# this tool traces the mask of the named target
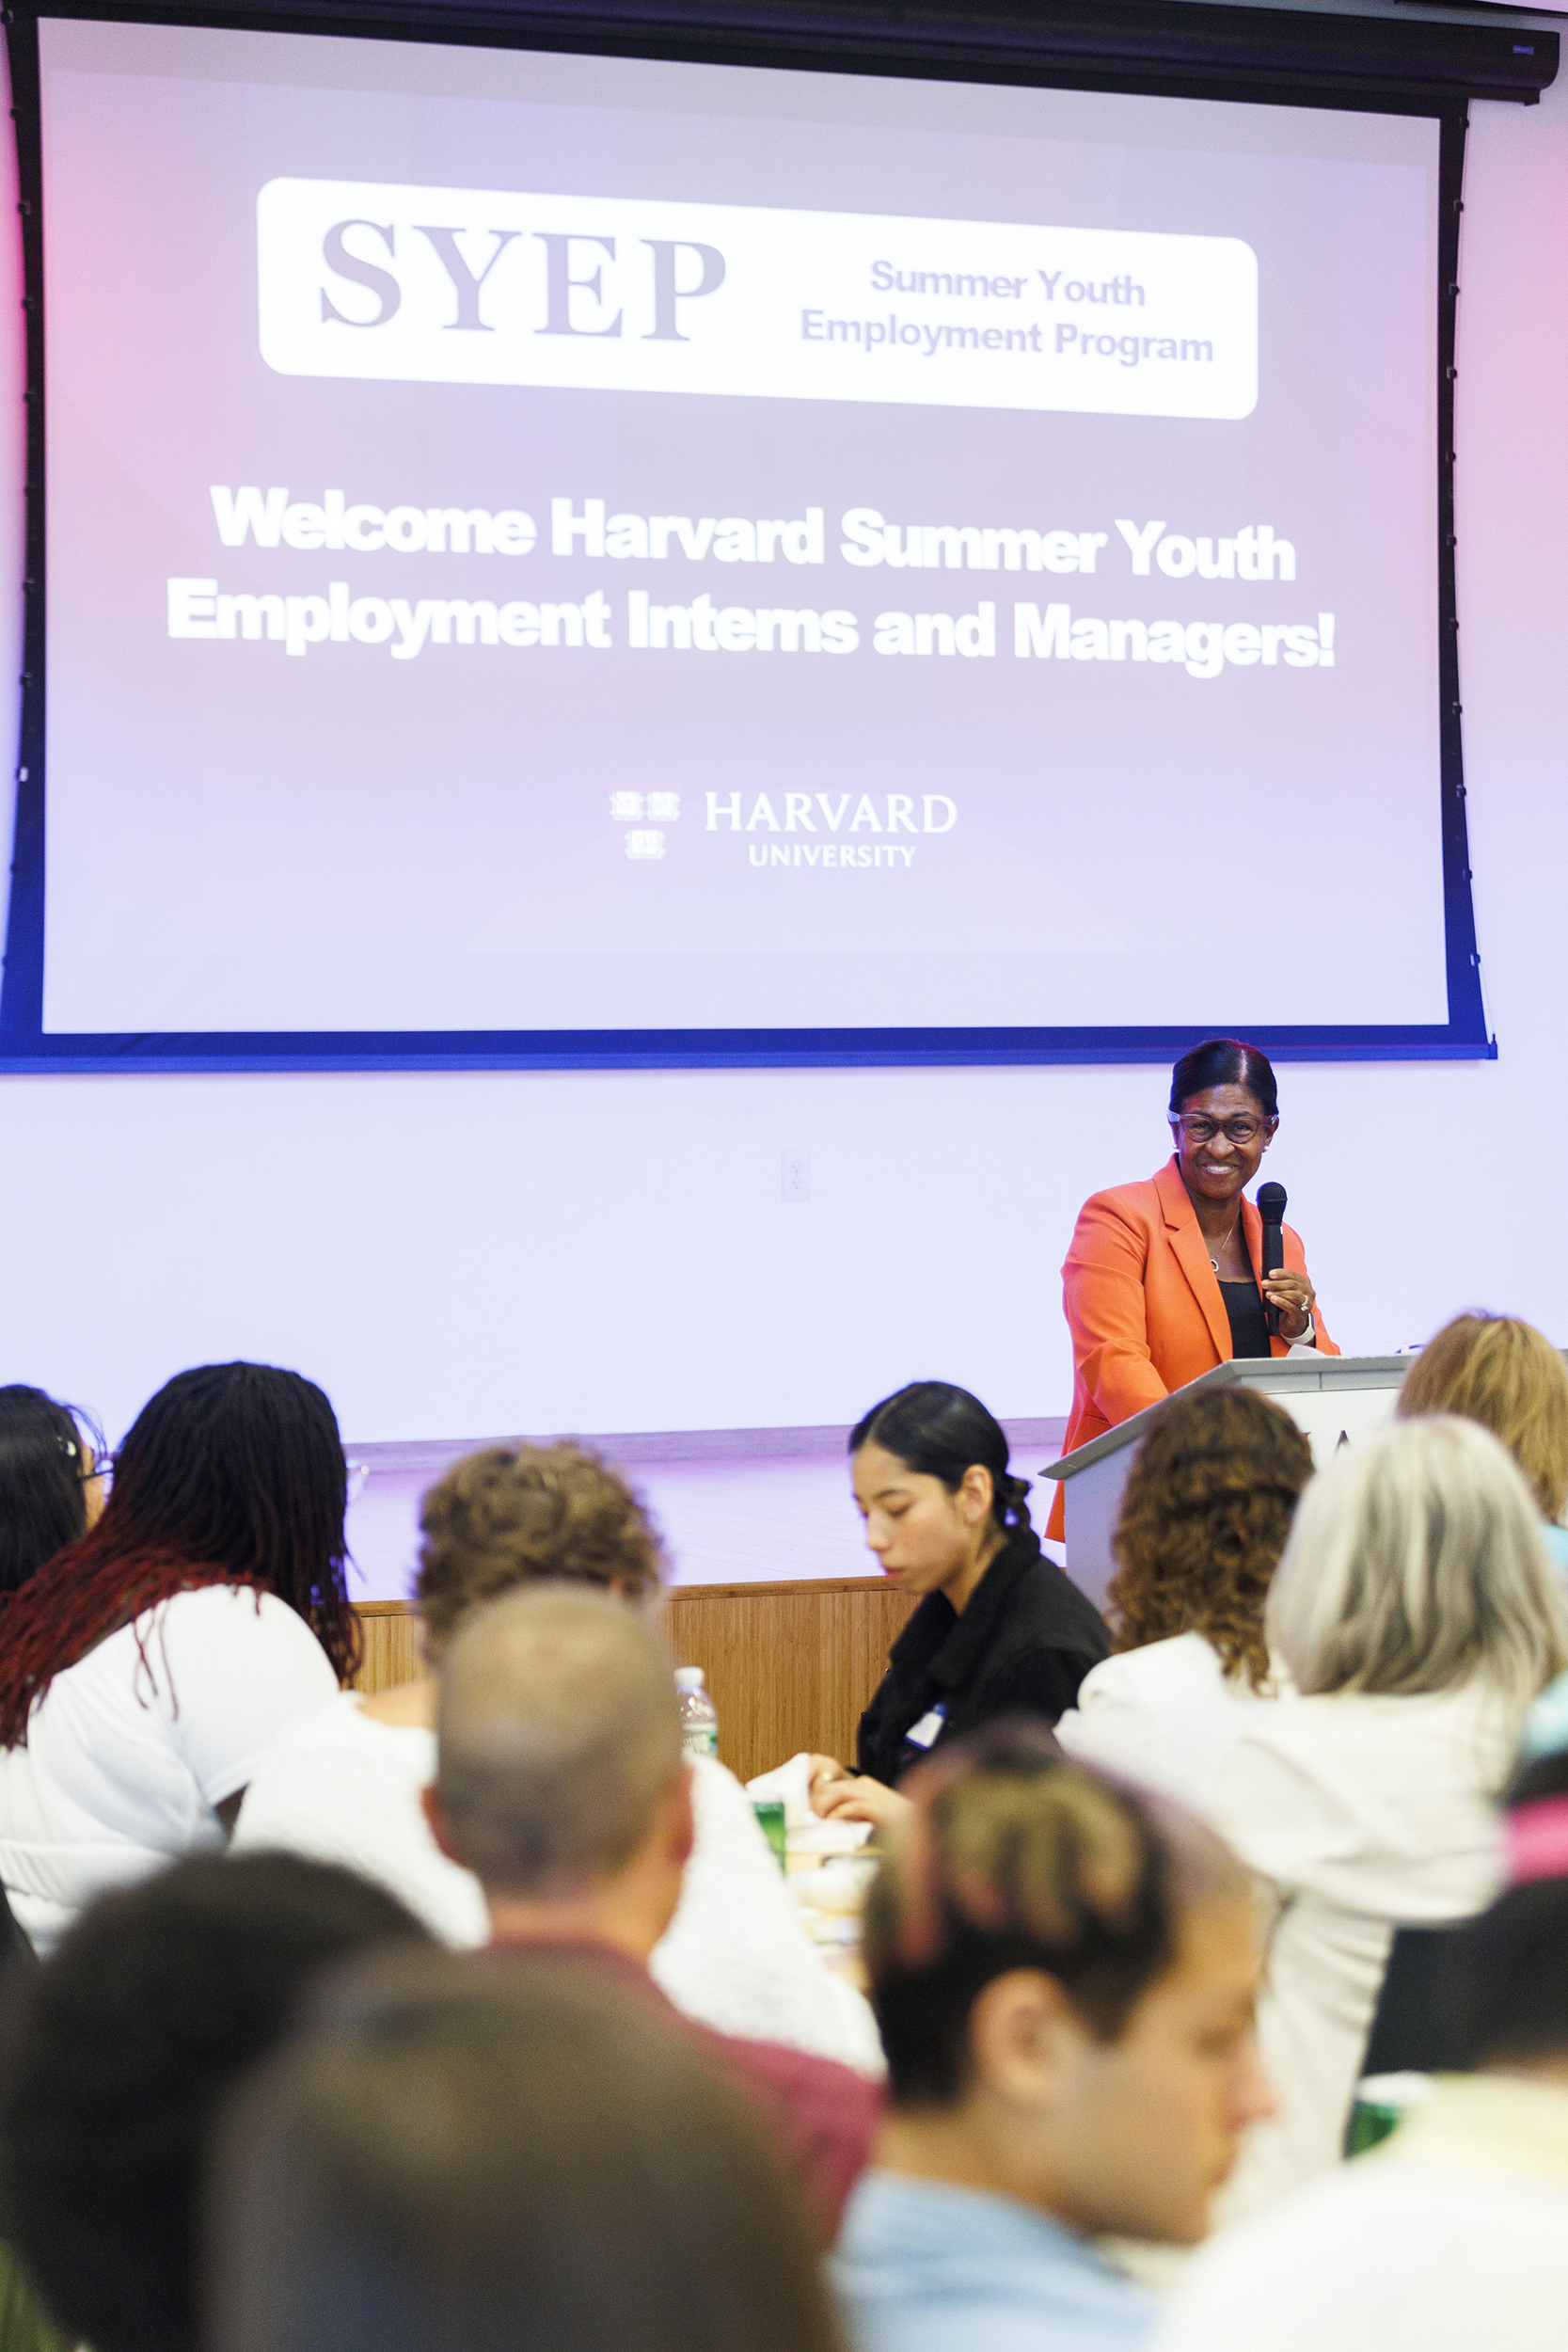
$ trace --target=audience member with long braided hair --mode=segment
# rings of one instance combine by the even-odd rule
[[[0,1673],[0,1869],[12,1910],[37,1946],[49,1946],[92,1894],[136,1878],[171,1855],[221,1842],[257,1758],[286,1724],[329,1700],[357,1661],[357,1630],[344,1591],[346,1471],[336,1421],[325,1394],[295,1373],[242,1362],[182,1373],[142,1408],[118,1458],[111,1498],[96,1526],[40,1570],[5,1605]]]
[[[1107,1596],[1114,1615],[1117,1655],[1092,1670],[1080,1689],[1077,1708],[1057,1725],[1061,1744],[1073,1756],[1198,1804],[1207,1796],[1255,1705],[1277,1696],[1284,1677],[1271,1656],[1263,1624],[1268,1593],[1313,1462],[1307,1439],[1286,1412],[1255,1391],[1238,1387],[1173,1399],[1157,1416],[1133,1462],[1113,1541],[1118,1570]]]

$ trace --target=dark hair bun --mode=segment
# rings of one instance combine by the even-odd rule
[[[1000,1424],[977,1398],[956,1385],[938,1381],[913,1382],[874,1406],[851,1430],[847,1448],[852,1456],[866,1442],[877,1442],[915,1472],[938,1477],[949,1492],[957,1492],[968,1469],[978,1465],[990,1470],[993,1486],[992,1517],[1005,1531],[1031,1526],[1026,1499],[1030,1482],[1008,1473],[1009,1441]]]
[[[1277,1117],[1277,1089],[1275,1074],[1266,1055],[1242,1040],[1214,1038],[1202,1041],[1181,1056],[1174,1065],[1168,1108],[1171,1116],[1179,1115],[1188,1100],[1219,1085],[1242,1086],[1254,1096],[1266,1118]]]

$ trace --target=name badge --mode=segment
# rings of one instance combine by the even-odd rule
[[[936,1740],[945,1722],[945,1704],[940,1703],[931,1708],[905,1735],[906,1742],[928,1750]]]

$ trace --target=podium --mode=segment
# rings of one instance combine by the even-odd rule
[[[1390,1422],[1397,1392],[1414,1359],[1408,1355],[1350,1358],[1323,1356],[1305,1347],[1299,1353],[1279,1358],[1228,1359],[1172,1394],[1184,1397],[1229,1386],[1245,1386],[1269,1398],[1289,1413],[1310,1441],[1315,1467],[1321,1467],[1341,1444],[1362,1441]],[[1163,1400],[1048,1466],[1040,1475],[1063,1482],[1068,1569],[1074,1581],[1101,1610],[1117,1565],[1110,1546],[1132,1457],[1151,1421],[1168,1400]]]

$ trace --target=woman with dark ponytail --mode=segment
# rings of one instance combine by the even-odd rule
[[[287,1724],[329,1701],[358,1662],[357,1627],[344,1592],[346,1472],[335,1415],[323,1391],[293,1372],[237,1362],[182,1373],[143,1407],[115,1461],[111,1495],[97,1523],[27,1581],[0,1612],[0,1872],[12,1912],[38,1947],[49,1947],[90,1898],[187,1851],[222,1845],[256,1760]]]
[[[871,1409],[849,1435],[853,1489],[868,1545],[893,1587],[920,1600],[891,1652],[887,1673],[860,1722],[857,1775],[830,1757],[813,1757],[812,1798],[817,1812],[847,1820],[889,1820],[904,1807],[895,1787],[905,1772],[947,1740],[1004,1716],[1026,1714],[1053,1724],[1073,1703],[1085,1674],[1109,1653],[1108,1629],[1091,1603],[1041,1551],[1026,1502],[1030,1484],[1011,1472],[1006,1432],[975,1396],[951,1383],[912,1382]]]

